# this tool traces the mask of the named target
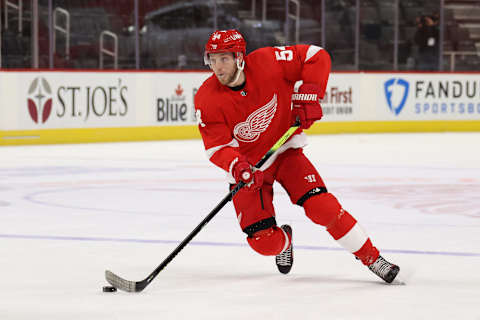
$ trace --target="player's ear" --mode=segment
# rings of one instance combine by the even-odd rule
[[[243,70],[245,65],[244,56],[242,52],[237,52],[236,55],[236,64],[239,70]]]
[[[239,59],[239,63],[241,64],[244,60],[244,56],[243,52],[238,52],[237,55],[237,59]]]

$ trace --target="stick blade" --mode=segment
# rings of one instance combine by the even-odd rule
[[[136,292],[136,282],[126,280],[118,276],[112,272],[106,269],[105,273],[105,277],[108,282],[114,287],[123,291],[130,292]]]

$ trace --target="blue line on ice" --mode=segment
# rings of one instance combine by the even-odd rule
[[[118,242],[141,243],[175,244],[178,244],[182,241],[176,240],[141,239],[125,238],[90,237],[68,236],[34,235],[10,234],[0,234],[0,238],[19,239],[34,239],[49,240],[72,241],[82,241],[105,242]],[[459,252],[437,251],[415,250],[393,249],[381,249],[382,252],[406,254],[432,255],[447,256],[479,257],[480,257],[480,253],[470,252]],[[237,243],[211,242],[199,241],[193,241],[188,245],[207,246],[238,247],[242,247],[247,246],[247,244]],[[305,250],[330,251],[344,251],[344,248],[334,247],[315,246],[301,245],[296,245],[294,249]]]

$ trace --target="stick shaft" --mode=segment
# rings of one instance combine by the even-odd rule
[[[237,191],[234,193],[235,188],[230,191],[217,205],[197,226],[169,255],[147,278],[147,282],[151,282],[175,257],[202,229],[231,199],[236,192],[245,185],[241,182],[243,185],[238,184],[236,187],[239,187]]]
[[[203,228],[235,195],[239,191],[245,186],[245,182],[238,182],[230,191],[217,205],[195,228],[165,259],[148,277],[141,281],[136,282],[125,280],[121,278],[109,271],[106,272],[107,281],[114,285],[120,289],[131,292],[134,291],[138,292],[143,290],[176,256]],[[286,131],[282,137],[280,137],[274,145],[255,166],[256,168],[260,168],[295,132],[298,128],[299,123],[296,123]]]
[[[147,278],[148,282],[152,281],[175,257],[202,229],[233,197],[235,194],[245,186],[245,183],[239,182],[217,205],[197,226],[170,254]],[[254,167],[259,168],[293,135],[293,133],[299,128],[296,126],[291,126],[282,136],[266,154],[260,159]]]

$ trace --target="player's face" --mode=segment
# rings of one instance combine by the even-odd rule
[[[215,53],[209,54],[210,64],[211,69],[213,70],[217,78],[222,85],[229,85],[234,81],[237,68],[236,62],[233,54],[229,52],[224,53]]]

